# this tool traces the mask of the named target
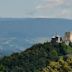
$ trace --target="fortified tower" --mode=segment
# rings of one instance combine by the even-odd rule
[[[72,32],[66,32],[64,37],[64,41],[67,41],[72,42]]]

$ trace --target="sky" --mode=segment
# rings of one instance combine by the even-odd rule
[[[0,0],[0,17],[7,18],[63,18],[72,19],[72,0]]]

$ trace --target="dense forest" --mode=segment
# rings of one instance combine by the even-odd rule
[[[6,56],[0,59],[0,72],[72,72],[72,55],[71,57],[72,53],[72,43],[71,43],[68,45],[67,45],[64,43],[58,43],[54,44],[50,42],[45,42],[44,44],[38,43],[40,44],[36,44],[22,52],[19,53],[15,53],[10,56]]]

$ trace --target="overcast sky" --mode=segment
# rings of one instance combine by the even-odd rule
[[[65,18],[72,19],[72,0],[0,0],[0,17],[9,17],[14,18],[12,17],[17,18],[27,18],[31,17],[34,18],[32,17],[36,18],[34,17],[38,18],[36,17],[40,18],[38,17],[45,18]]]

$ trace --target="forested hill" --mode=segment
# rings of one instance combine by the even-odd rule
[[[71,55],[72,51],[72,44],[70,43],[68,47],[67,45],[63,43],[59,43],[53,44],[51,42],[47,42],[43,44],[36,44],[34,45],[30,48],[20,53],[15,53],[10,56],[5,57],[0,60],[0,72],[72,72],[72,59]]]

